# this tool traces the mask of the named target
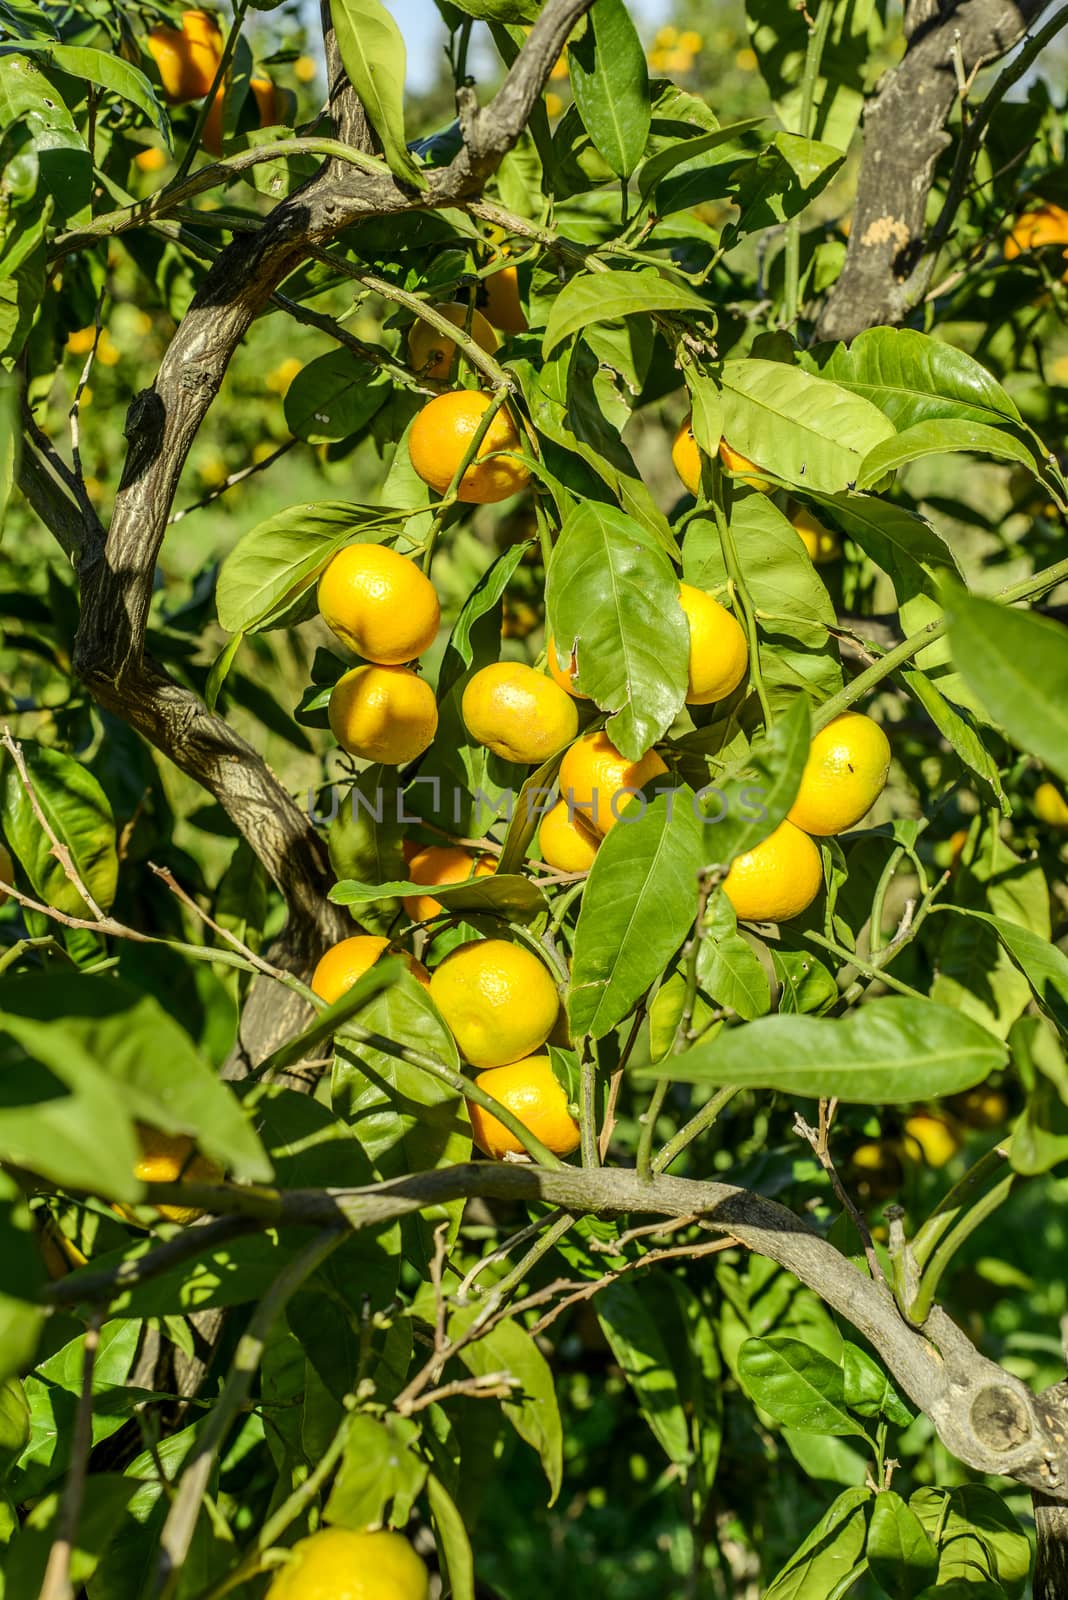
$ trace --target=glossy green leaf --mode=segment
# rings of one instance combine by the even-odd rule
[[[869,1488],[847,1488],[835,1501],[764,1592],[763,1600],[840,1600],[847,1594],[862,1571],[869,1513],[873,1497]]]
[[[965,593],[955,587],[946,597],[949,644],[954,664],[967,684],[1014,743],[1064,778],[1068,779],[1068,631],[1063,624]]]
[[[1019,409],[1001,385],[981,364],[963,350],[914,329],[879,327],[865,330],[847,346],[838,344],[823,361],[820,351],[815,352],[823,376],[871,401],[887,416],[899,433],[921,423],[948,419],[999,426],[1006,421],[1020,425]]]
[[[340,347],[307,363],[295,377],[285,394],[284,409],[286,423],[291,433],[312,445],[346,439],[363,429],[385,403],[392,392],[389,378],[380,366],[359,358],[346,349]]]
[[[844,492],[837,495],[818,497],[819,508],[831,511],[831,520],[851,539],[892,579],[899,605],[918,592],[935,594],[939,582],[946,572],[955,574],[958,570],[955,556],[928,520],[915,512],[873,496]]]
[[[746,1022],[768,1013],[771,1002],[770,987],[767,975],[751,944],[737,932],[736,919],[727,897],[721,894],[714,898],[698,952],[697,971],[700,987],[720,1006],[732,1010]]]
[[[885,1417],[900,1427],[907,1427],[914,1418],[877,1362],[858,1346],[848,1341],[843,1341],[842,1361],[845,1402],[850,1409],[865,1417]]]
[[[344,1453],[323,1516],[327,1522],[360,1531],[370,1526],[391,1521],[390,1509],[402,1525],[427,1480],[427,1467],[414,1448],[420,1432],[415,1421],[391,1414],[380,1420],[357,1412],[347,1425]]]
[[[840,1436],[863,1434],[863,1430],[845,1408],[842,1368],[817,1351],[798,1340],[783,1336],[749,1339],[741,1348],[738,1365],[740,1378],[752,1400],[779,1423],[801,1431]]]
[[[639,313],[660,312],[682,316],[714,317],[714,307],[692,289],[660,274],[655,268],[643,268],[636,271],[582,273],[570,280],[553,299],[542,344],[542,357],[548,357],[559,344],[591,323],[610,321]]]
[[[697,1046],[650,1071],[680,1082],[745,1085],[805,1097],[835,1097],[850,1103],[896,1104],[935,1098],[973,1087],[1006,1063],[1007,1051],[999,1039],[959,1012],[926,1000],[893,996],[873,1001],[839,1019],[776,1015],[724,1031],[709,1043]]]
[[[866,1552],[871,1571],[890,1600],[912,1600],[934,1580],[939,1564],[938,1551],[916,1515],[897,1493],[887,1490],[877,1494],[870,1519]]]
[[[806,647],[819,648],[827,643],[828,629],[836,625],[834,608],[825,586],[790,521],[768,495],[744,490],[731,504],[731,527],[740,567],[755,608],[761,635],[775,641],[786,637]],[[728,576],[715,523],[709,518],[699,518],[689,524],[684,547],[684,579],[705,590],[718,590],[727,584]]]
[[[691,791],[686,787],[657,795],[632,822],[629,815],[643,806],[635,797],[601,845],[588,878],[576,932],[567,1007],[572,1035],[602,1037],[618,1025],[677,951],[694,919],[697,906],[697,876],[705,860],[713,830],[702,826]]]
[[[125,1516],[138,1487],[136,1479],[114,1473],[98,1471],[88,1474],[72,1543],[69,1569],[71,1581],[80,1588],[91,1579]],[[37,1595],[43,1592],[43,1583],[54,1543],[65,1529],[61,1491],[57,1489],[45,1495],[33,1506],[4,1564],[4,1581],[9,1595]]]
[[[914,461],[932,455],[955,453],[987,455],[1021,465],[1037,476],[1038,466],[1035,455],[1013,435],[1004,429],[987,424],[949,418],[921,422],[870,446],[855,477],[856,486],[863,490],[879,484],[887,475]]]
[[[364,538],[374,543],[384,527],[382,509],[340,502],[293,505],[247,532],[223,562],[217,582],[216,597],[220,625],[231,632],[250,632],[280,624],[300,597],[308,593],[331,558],[348,543]]]
[[[108,799],[96,778],[84,765],[55,748],[23,740],[22,751],[37,803],[61,844],[67,848],[74,871],[105,913],[114,901],[118,878],[118,861],[114,820]],[[88,917],[89,909],[53,852],[52,843],[41,824],[13,763],[8,757],[4,765],[2,817],[4,835],[40,899],[71,916]]]
[[[454,1501],[439,1478],[431,1474],[427,1482],[427,1495],[436,1535],[439,1558],[443,1560],[451,1600],[475,1600],[474,1558],[470,1540],[461,1515]]]
[[[624,0],[596,0],[587,13],[587,29],[568,48],[571,87],[577,109],[596,149],[616,175],[626,180],[635,169],[645,151],[652,119],[645,52]]]
[[[405,138],[404,91],[406,72],[406,50],[404,40],[395,20],[380,0],[330,0],[330,11],[339,50],[346,73],[380,141],[391,170],[402,181],[424,191],[428,185],[427,177],[410,155]]]
[[[875,0],[853,0],[846,6],[834,7],[812,90],[813,132],[846,152],[860,117],[865,93],[869,88],[870,57],[882,38],[884,8]],[[794,132],[810,131],[802,126],[803,92],[801,87],[813,13],[805,14],[772,0],[749,0],[746,9],[750,38],[763,77],[783,126]]]
[[[593,1301],[598,1321],[616,1360],[632,1389],[642,1414],[670,1461],[681,1467],[688,1465],[692,1452],[688,1427],[676,1374],[657,1322],[638,1287],[632,1282],[620,1280],[603,1289]]]
[[[966,708],[954,705],[925,673],[916,668],[903,669],[902,678],[909,691],[930,717],[936,728],[948,742],[966,767],[985,783],[999,804],[1004,815],[1010,815],[1011,807],[1002,785],[998,767],[975,727],[973,718]]]
[[[867,400],[800,369],[761,359],[725,361],[722,370],[723,400],[723,432],[730,445],[748,459],[768,469],[793,486],[835,493],[856,483],[863,462],[878,444],[894,435],[889,420]]]
[[[773,727],[756,740],[740,765],[741,773],[710,785],[697,794],[708,825],[707,862],[727,867],[735,857],[757,846],[780,824],[794,802],[810,746],[811,715],[808,701],[804,695],[794,695],[788,711],[777,717]]]
[[[1031,1558],[1029,1543],[1012,1511],[1006,1506],[1003,1496],[983,1484],[966,1484],[953,1489],[929,1488],[918,1490],[910,1497],[909,1506],[932,1538],[937,1537],[939,1552],[938,1583],[940,1600],[943,1590],[950,1593],[952,1585],[979,1585],[986,1578],[1000,1585],[1010,1600],[1019,1600],[1030,1572]]]
[[[793,950],[772,947],[770,952],[775,974],[780,986],[777,1010],[783,1014],[821,1012],[839,997],[838,984],[825,964],[807,951]]]
[[[575,509],[563,523],[549,566],[546,583],[547,630],[563,659],[574,650],[577,666],[576,685],[609,715],[606,731],[620,752],[636,761],[664,734],[682,707],[687,685],[689,631],[679,600],[679,580],[666,555],[639,524],[614,507],[589,501]]]
[[[1057,1025],[1064,1035],[1068,1036],[1068,957],[1054,944],[1031,929],[1004,918],[974,908],[952,906],[947,909],[952,916],[969,918],[990,927],[1010,958],[1026,979],[1039,1006]]]
[[[98,49],[50,42],[36,43],[24,42],[17,47],[21,53],[33,52],[63,72],[111,92],[133,104],[147,116],[164,138],[170,148],[171,140],[169,120],[148,78],[135,66],[118,54]]]
[[[782,224],[805,210],[837,173],[844,160],[843,152],[833,145],[785,132],[777,132],[770,145],[755,158],[738,167],[730,174],[730,197],[740,209],[739,218],[725,229],[731,239]]]
[[[705,157],[715,150],[720,152],[716,159],[720,163],[724,157],[723,147],[737,144],[742,136],[761,124],[765,119],[751,116],[721,128],[715,128],[686,139],[671,143],[648,158],[643,164],[637,176],[640,200],[645,201],[670,174],[699,169]],[[657,191],[655,201],[658,215],[663,216],[670,214],[663,204],[661,195]]]
[[[21,431],[19,421],[18,392],[13,375],[3,373],[0,377],[0,535],[2,535],[7,507],[18,467],[21,441]]]

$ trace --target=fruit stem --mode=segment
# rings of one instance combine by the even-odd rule
[[[799,119],[799,130],[802,137],[808,140],[812,134],[815,91],[831,19],[832,7],[831,0],[822,0],[817,15],[810,28],[801,83],[801,99]],[[785,327],[792,328],[797,319],[799,306],[801,216],[800,212],[787,223],[785,250],[783,318]]]
[[[705,466],[712,482],[710,501],[719,536],[722,555],[732,588],[736,596],[747,639],[750,676],[761,706],[765,726],[769,731],[774,725],[774,715],[764,680],[759,651],[759,637],[755,609],[738,556],[736,544],[723,506],[723,480],[719,462],[716,458]]]

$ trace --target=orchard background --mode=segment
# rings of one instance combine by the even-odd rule
[[[419,71],[406,95],[403,33],[379,0],[225,7],[0,0],[0,1002],[0,1590],[5,1598],[367,1600],[567,1595],[978,1600],[1068,1596],[1066,881],[1068,183],[1063,6],[1035,0],[814,0],[629,12],[621,0],[439,0],[440,41],[400,12]],[[370,762],[362,710],[346,721],[335,685],[378,652],[318,616],[335,557],[374,546],[410,559],[384,610],[388,632],[441,605],[410,677],[424,753]],[[622,822],[551,845],[538,815],[596,739],[641,769]],[[511,494],[465,499],[475,449],[426,419],[452,393],[508,435],[482,471]],[[810,748],[851,713],[872,770],[832,773],[823,827],[805,799]],[[446,960],[471,947],[506,976],[504,1013],[457,1011]],[[475,1079],[540,1051],[540,1121]],[[747,902],[738,887],[769,835],[794,841]],[[498,665],[548,713],[510,712],[488,689]],[[367,935],[356,966],[323,954]]]

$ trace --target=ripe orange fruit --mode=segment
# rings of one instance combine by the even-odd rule
[[[500,1067],[537,1051],[545,1042],[558,1018],[559,1002],[556,985],[544,964],[524,946],[493,939],[472,941],[452,951],[432,973],[429,992],[465,1059],[478,1068]]]
[[[539,831],[539,843],[543,862],[558,871],[570,873],[589,871],[601,841],[599,836],[588,827],[565,799],[561,799],[543,816]]]
[[[325,952],[315,968],[310,985],[312,991],[328,1004],[332,1004],[342,997],[389,949],[389,939],[365,935],[354,935],[337,943]],[[391,952],[400,958],[419,982],[425,986],[429,986],[429,975],[424,966],[407,952],[399,950]]]
[[[740,476],[742,483],[760,492],[771,493],[773,488],[764,478],[751,475],[760,473],[757,465],[731,447],[725,439],[721,439],[719,446],[719,455],[722,463],[729,473]]]
[[[10,853],[4,844],[0,842],[0,882],[14,887],[14,864]],[[6,891],[0,890],[0,906],[10,898]]]
[[[799,535],[812,562],[817,566],[830,563],[841,555],[842,547],[838,533],[824,526],[808,509],[797,507],[789,518],[795,530]]]
[[[679,477],[687,490],[696,496],[700,487],[701,467],[700,453],[693,432],[689,415],[681,426],[675,438],[671,454],[672,462]]]
[[[150,173],[158,171],[166,166],[168,158],[164,150],[156,146],[150,146],[140,151],[134,158],[134,164],[141,172]]]
[[[411,325],[408,336],[409,359],[413,370],[430,379],[445,381],[449,377],[456,348],[455,344],[427,322],[419,319]],[[471,317],[470,336],[481,349],[491,354],[497,350],[499,341],[493,328],[482,313],[475,309]],[[462,331],[467,324],[468,306],[461,303],[437,303],[432,308]]]
[[[617,824],[620,815],[633,798],[633,792],[639,790],[653,778],[667,772],[667,767],[655,750],[650,750],[636,762],[630,761],[619,752],[602,729],[584,735],[573,743],[563,758],[559,774],[560,795],[602,836]]]
[[[209,92],[222,57],[223,39],[217,20],[204,10],[188,10],[182,14],[180,30],[160,25],[151,29],[146,40],[148,51],[156,62],[165,96],[170,103],[178,104],[202,98]]]
[[[264,128],[275,125],[283,120],[277,92],[273,81],[267,76],[250,77],[249,87],[257,107],[260,128]]]
[[[409,435],[409,456],[416,473],[438,493],[444,494],[452,481],[491,402],[487,395],[473,390],[455,390],[435,397],[417,414]],[[499,452],[518,452],[521,447],[520,437],[506,408],[502,407],[495,415],[459,485],[457,498],[464,503],[496,503],[521,490],[529,480],[529,470],[519,459]]]
[[[569,1155],[580,1143],[580,1130],[568,1108],[567,1094],[554,1072],[548,1055],[533,1055],[516,1062],[479,1073],[474,1081],[515,1115],[529,1131],[558,1156]],[[480,1150],[493,1159],[501,1159],[508,1153],[521,1154],[524,1146],[493,1114],[473,1102],[467,1102],[473,1137]]]
[[[355,1532],[346,1528],[329,1526],[294,1544],[286,1565],[277,1572],[267,1592],[266,1600],[429,1600],[429,1577],[425,1565],[405,1539],[391,1531]]]
[[[1036,816],[1049,827],[1059,830],[1068,828],[1068,806],[1063,795],[1056,785],[1048,781],[1044,781],[1036,787],[1033,804]]]
[[[463,692],[460,711],[471,738],[505,759],[522,763],[540,763],[574,739],[578,729],[578,714],[573,700],[547,676],[521,663],[498,661],[473,674]]]
[[[731,694],[744,679],[748,666],[748,647],[744,631],[736,618],[710,595],[683,582],[680,586],[679,602],[687,618],[690,638],[686,703],[700,705],[717,702]]]
[[[886,784],[891,756],[889,741],[880,726],[864,714],[848,712],[837,717],[813,737],[797,796],[788,814],[789,820],[809,834],[828,837],[852,826],[868,812]]]
[[[225,95],[225,87],[221,85],[213,99],[201,132],[201,144],[208,153],[217,157],[222,154],[223,134],[223,122]]]
[[[527,330],[528,323],[520,301],[516,267],[505,266],[482,280],[485,292],[485,310],[487,318],[494,327],[505,333],[520,333]]]
[[[1042,205],[1017,217],[1004,243],[1004,255],[1007,260],[1015,259],[1022,253],[1037,249],[1050,244],[1068,243],[1068,210],[1052,203]]]
[[[809,835],[788,820],[782,822],[765,840],[733,861],[722,887],[740,920],[752,922],[784,922],[800,914],[814,901],[822,885],[822,865],[819,850]]]
[[[342,748],[357,758],[389,765],[402,765],[415,759],[429,747],[437,730],[438,716],[433,691],[424,679],[406,667],[369,665],[353,668],[338,681],[329,699],[328,714],[331,729]]]
[[[353,544],[341,550],[328,564],[318,582],[318,607],[323,620],[353,651],[379,665],[401,665],[415,658],[435,641],[440,621],[440,607],[435,588],[410,558],[382,544]]]
[[[494,856],[484,855],[477,858],[463,847],[447,845],[439,846],[431,845],[419,848],[408,858],[408,874],[411,882],[428,885],[441,885],[463,882],[471,878],[492,875],[497,868]],[[431,895],[416,895],[403,897],[403,908],[413,922],[427,921],[438,914],[444,909],[441,903]]]
[[[578,670],[577,654],[573,649],[569,657],[561,657],[557,652],[554,640],[550,637],[547,644],[547,657],[546,664],[549,674],[558,686],[574,698],[584,700],[590,698],[577,688],[574,681]]]
[[[904,1125],[906,1140],[915,1141],[924,1162],[934,1168],[941,1168],[949,1162],[963,1143],[959,1129],[949,1119],[926,1112],[919,1112],[907,1118]]]
[[[222,1170],[217,1164],[198,1154],[193,1140],[185,1135],[168,1134],[143,1124],[138,1124],[136,1129],[142,1153],[134,1168],[134,1174],[141,1182],[177,1182],[184,1178],[195,1182],[218,1182],[223,1176]],[[162,1218],[180,1225],[187,1225],[203,1214],[199,1209],[168,1205],[157,1207],[158,1213]]]

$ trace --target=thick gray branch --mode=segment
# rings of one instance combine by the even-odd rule
[[[952,140],[945,127],[959,94],[954,52],[966,75],[1006,54],[1022,37],[1030,23],[1043,11],[1049,0],[957,0],[940,8],[934,5],[913,6],[908,14],[909,44],[901,64],[886,76],[864,115],[864,150],[848,249],[843,270],[819,316],[819,337],[849,340],[871,325],[902,322],[911,308],[908,280],[924,248],[927,202],[939,156]]]
[[[977,1471],[1008,1476],[1062,1504],[1068,1504],[1068,1441],[1064,1403],[1056,1390],[1036,1397],[1021,1381],[983,1355],[938,1306],[920,1332],[903,1319],[892,1296],[787,1209],[754,1193],[728,1185],[662,1177],[646,1183],[632,1170],[566,1168],[555,1172],[524,1165],[470,1163],[357,1190],[271,1192],[233,1189],[222,1194],[204,1185],[154,1187],[153,1198],[195,1204],[209,1211],[257,1214],[263,1221],[325,1226],[341,1221],[352,1229],[381,1225],[437,1202],[475,1196],[523,1202],[547,1202],[574,1214],[700,1216],[707,1223],[792,1272],[870,1341],[900,1386],[933,1423],[948,1450]]]

